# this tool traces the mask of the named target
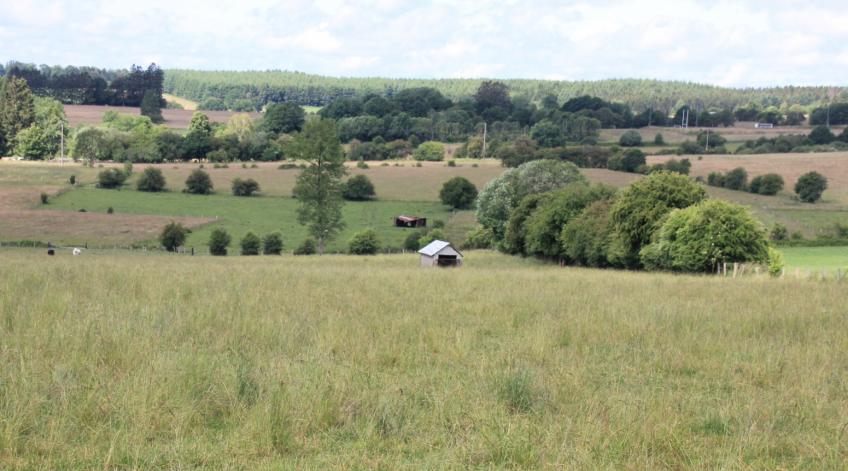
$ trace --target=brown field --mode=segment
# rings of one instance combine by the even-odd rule
[[[692,163],[691,175],[706,177],[709,173],[714,171],[725,172],[737,167],[743,167],[748,171],[749,179],[755,176],[767,173],[776,173],[782,176],[786,182],[785,190],[791,193],[795,182],[801,174],[811,171],[817,171],[827,177],[829,189],[825,192],[823,197],[824,203],[833,203],[848,204],[848,152],[835,152],[831,153],[773,154],[743,155],[708,155],[700,158],[693,156],[688,157]],[[676,156],[648,156],[648,164],[660,163]]]
[[[670,127],[649,127],[637,129],[646,144],[651,144],[658,133],[663,135],[666,144],[675,144],[680,143],[688,139],[694,141],[700,131],[708,129],[721,135],[731,142],[743,142],[749,140],[755,140],[761,137],[773,138],[783,134],[808,134],[813,127],[807,126],[781,126],[770,129],[757,129],[753,127],[754,123],[750,122],[741,122],[731,127],[723,128],[699,128],[691,127],[687,129]],[[600,133],[600,141],[617,142],[621,135],[630,129],[602,129]],[[834,127],[833,131],[838,134],[842,129]]]
[[[138,107],[122,107],[91,105],[64,105],[65,110],[69,124],[75,126],[82,124],[98,124],[102,122],[103,114],[107,111],[115,111],[121,114],[137,116],[141,113]],[[194,111],[186,109],[185,110],[171,109],[162,109],[162,113],[165,120],[163,124],[167,127],[175,129],[187,129]],[[204,111],[211,121],[215,122],[224,123],[228,121],[231,116],[238,113],[227,111]],[[258,119],[262,114],[253,112],[255,113],[248,113],[252,118]]]

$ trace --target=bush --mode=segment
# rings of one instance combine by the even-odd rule
[[[474,184],[464,177],[454,177],[443,185],[439,195],[443,204],[450,206],[455,209],[468,209],[472,207],[477,197],[478,192]]]
[[[493,245],[492,231],[481,226],[479,226],[468,232],[466,236],[466,240],[463,242],[462,247],[468,249],[491,249]]]
[[[49,200],[49,195],[46,193],[42,192],[40,195],[40,198],[41,204],[48,204]]]
[[[421,238],[425,235],[425,231],[413,231],[408,234],[404,241],[403,246],[405,250],[416,251],[421,248],[420,242]]]
[[[265,236],[263,240],[263,253],[266,255],[281,255],[283,248],[283,241],[281,233],[275,232]]]
[[[738,167],[729,171],[724,177],[724,188],[740,191],[747,189],[747,179],[748,175],[746,169]]]
[[[372,229],[368,229],[358,233],[353,236],[349,243],[349,250],[351,254],[358,255],[371,255],[376,254],[380,246],[376,232]]]
[[[218,228],[211,233],[208,244],[211,255],[218,256],[227,256],[227,249],[231,242],[231,237],[224,229]]]
[[[837,139],[831,130],[826,126],[817,126],[813,128],[808,137],[811,142],[815,145],[822,145],[829,144]]]
[[[795,193],[797,194],[801,201],[811,203],[818,201],[821,197],[823,192],[827,189],[827,180],[824,176],[817,172],[810,172],[801,176],[797,181],[794,188]]]
[[[768,267],[768,271],[771,276],[776,277],[781,275],[785,266],[785,261],[784,257],[782,253],[776,249],[769,247],[767,253],[768,257],[767,259]]]
[[[232,181],[232,192],[234,196],[250,197],[260,190],[259,184],[254,179],[250,178],[244,180],[237,178]]]
[[[423,247],[435,240],[446,240],[445,234],[439,229],[433,229],[423,234],[419,239],[419,247]]]
[[[628,130],[621,135],[619,141],[619,145],[626,147],[634,147],[642,145],[642,139],[641,135],[638,131],[632,130]]]
[[[413,159],[420,161],[441,161],[444,157],[444,145],[438,142],[432,141],[428,141],[419,145],[413,152]]]
[[[311,238],[306,238],[294,251],[294,255],[312,255],[316,253],[317,249],[315,241]]]
[[[782,241],[788,239],[788,232],[787,227],[777,222],[770,232],[770,239],[773,241]]]
[[[136,184],[137,190],[147,192],[159,192],[164,191],[166,183],[165,177],[160,169],[151,167],[147,167],[140,176]]]
[[[692,206],[671,212],[656,234],[654,242],[642,249],[640,254],[643,265],[650,270],[665,270],[691,272],[714,272],[722,262],[750,262],[765,263],[768,258],[768,246],[764,230],[745,207],[720,200],[707,200]]]
[[[196,194],[210,194],[213,189],[213,185],[208,173],[199,169],[194,169],[185,182],[186,187],[184,191],[187,193]]]
[[[343,198],[347,200],[358,201],[364,201],[372,199],[375,197],[375,189],[373,184],[367,176],[363,175],[354,175],[344,183],[342,194]]]
[[[111,207],[108,207],[106,213],[109,214],[113,214],[114,212],[114,211],[113,207],[109,206]]]
[[[69,182],[71,185],[75,185],[76,183],[76,177],[75,175],[71,175],[69,178]]]
[[[622,156],[614,157],[609,160],[608,168],[611,170],[618,170],[618,171],[634,173],[640,166],[645,165],[645,153],[638,149],[628,149]]]
[[[749,190],[753,193],[764,195],[775,195],[784,189],[784,180],[780,175],[772,173],[758,176],[751,180]]]
[[[100,172],[98,175],[98,188],[112,189],[119,188],[123,185],[127,178],[127,174],[122,171],[114,168],[110,168]]]
[[[711,186],[720,187],[724,186],[725,177],[723,173],[719,172],[709,172],[707,179],[707,184]]]
[[[261,246],[261,240],[256,234],[252,232],[248,232],[240,241],[241,249],[241,255],[246,256],[250,256],[259,255]]]
[[[179,223],[173,222],[169,222],[163,229],[159,237],[159,240],[161,244],[167,251],[172,252],[176,251],[178,247],[182,246],[185,242],[187,235],[189,231]]]
[[[684,175],[667,172],[656,172],[636,182],[619,194],[613,206],[612,217],[615,230],[615,241],[612,261],[633,269],[640,265],[639,254],[641,248],[649,243],[654,232],[665,216],[674,209],[687,207],[706,199],[704,188]]]
[[[657,133],[654,139],[654,145],[661,146],[665,145],[664,137],[661,133]]]

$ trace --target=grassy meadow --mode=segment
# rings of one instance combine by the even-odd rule
[[[848,339],[845,284],[761,277],[734,279],[557,268],[488,252],[468,252],[463,269],[421,270],[414,255],[227,258],[86,253],[76,258],[63,251],[50,259],[40,251],[0,251],[0,469],[373,469],[544,468],[567,469],[841,469],[848,458],[845,422],[848,412]]]
[[[780,247],[779,249],[784,255],[786,262],[787,268],[792,269],[796,268],[805,270],[820,271],[834,271],[838,269],[848,273],[848,247]]]
[[[194,230],[187,239],[186,246],[205,247],[213,230],[219,226],[228,231],[236,242],[249,231],[253,231],[261,236],[276,231],[281,231],[287,250],[292,249],[307,237],[307,228],[298,223],[296,213],[299,203],[293,197],[236,197],[226,194],[204,195],[193,195],[175,192],[147,193],[130,190],[107,190],[91,188],[84,188],[64,193],[57,197],[48,205],[51,210],[77,211],[81,209],[91,212],[105,213],[110,206],[118,215],[123,213],[211,218],[216,220]],[[378,231],[383,245],[400,249],[410,230],[394,227],[393,217],[400,214],[419,214],[428,216],[429,221],[442,220],[459,241],[473,226],[458,219],[458,224],[453,223],[454,213],[448,207],[435,202],[383,201],[347,202],[343,208],[343,217],[347,226],[329,246],[329,250],[345,250],[349,239],[357,232],[367,228],[373,228]]]

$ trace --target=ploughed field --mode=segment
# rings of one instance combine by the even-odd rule
[[[129,107],[94,105],[64,105],[66,116],[70,125],[75,126],[82,124],[96,125],[102,123],[103,114],[107,111],[116,111],[116,113],[136,116],[140,115],[140,109],[136,107]],[[194,111],[187,109],[163,109],[162,114],[165,121],[163,124],[167,127],[177,129],[187,129]],[[238,113],[227,111],[203,111],[212,122],[226,123],[232,115]],[[259,119],[260,113],[248,113],[254,119]]]
[[[848,302],[843,283],[760,277],[732,279],[561,268],[483,251],[468,252],[460,269],[421,269],[415,255],[232,258],[86,253],[77,258],[64,251],[50,259],[40,251],[0,249],[0,469],[351,469],[491,468],[640,469],[840,469],[848,459],[845,420],[848,415]]]

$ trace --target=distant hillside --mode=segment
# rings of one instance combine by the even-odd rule
[[[286,71],[205,71],[170,69],[165,72],[164,88],[166,92],[200,102],[210,98],[220,99],[230,108],[260,107],[269,102],[291,101],[304,105],[323,106],[337,97],[369,94],[391,95],[402,89],[414,87],[434,87],[451,99],[471,96],[483,79],[412,79],[331,77]],[[561,103],[576,96],[590,95],[627,104],[637,111],[651,107],[664,110],[672,110],[685,104],[703,107],[730,108],[752,102],[763,106],[798,105],[809,107],[822,103],[826,98],[829,87],[819,86],[814,87],[728,88],[687,82],[640,79],[614,79],[594,81],[561,81],[526,79],[499,80],[506,83],[514,96],[521,96],[538,103],[547,95],[555,95]],[[836,89],[837,93],[846,93],[845,89]]]

